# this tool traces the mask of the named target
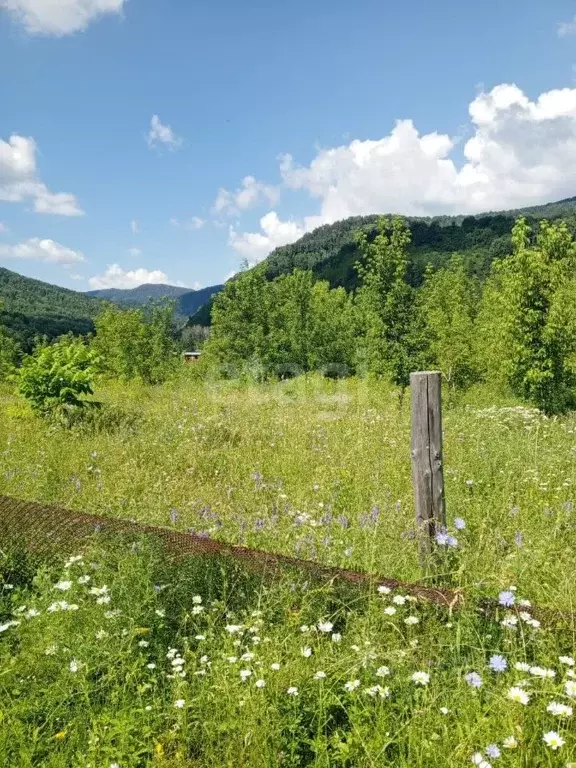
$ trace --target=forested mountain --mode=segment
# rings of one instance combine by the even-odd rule
[[[28,348],[36,335],[46,335],[51,338],[71,331],[77,334],[85,334],[94,330],[92,319],[101,309],[102,302],[85,294],[26,277],[0,267],[0,326],[5,326],[15,338]]]
[[[408,278],[413,285],[420,285],[427,263],[437,267],[446,264],[454,253],[462,254],[467,272],[482,278],[486,276],[493,260],[510,252],[512,226],[519,215],[525,216],[530,224],[537,226],[539,219],[565,220],[572,232],[576,232],[576,196],[567,199],[543,205],[500,212],[489,212],[472,216],[444,216],[424,218],[407,218],[413,239],[409,248]],[[328,280],[332,287],[342,286],[350,290],[358,286],[358,276],[355,265],[360,256],[355,236],[358,230],[364,229],[373,234],[380,215],[352,217],[318,228],[291,244],[275,248],[264,261],[265,273],[269,280],[291,272],[297,268],[310,270],[320,279]],[[211,301],[190,318],[190,325],[207,325],[210,321]]]
[[[156,300],[166,298],[176,298],[192,290],[188,288],[163,284],[144,284],[132,289],[121,289],[115,288],[86,291],[86,295],[114,302],[115,303],[130,306],[138,306],[146,303],[151,300]]]
[[[175,301],[176,314],[185,318],[192,315],[216,293],[221,290],[222,285],[211,286],[198,290],[194,290],[183,287],[160,284],[144,284],[132,289],[106,289],[87,291],[86,295],[110,301],[119,305],[133,307],[144,306],[151,301],[156,302],[168,299]]]

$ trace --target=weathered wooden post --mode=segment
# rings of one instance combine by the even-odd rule
[[[417,533],[421,566],[425,571],[429,571],[435,536],[438,530],[446,526],[445,500],[442,455],[441,373],[436,371],[410,373],[412,412],[412,437],[411,450]]]

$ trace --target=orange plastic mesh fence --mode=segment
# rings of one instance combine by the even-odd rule
[[[0,495],[0,542],[18,541],[32,551],[56,549],[69,555],[82,541],[98,532],[145,534],[156,537],[170,555],[178,557],[192,556],[228,556],[242,562],[248,569],[271,573],[282,567],[290,566],[305,570],[320,578],[339,579],[358,584],[385,585],[445,606],[454,606],[460,602],[461,596],[459,592],[417,584],[408,584],[397,580],[345,569],[324,566],[318,563],[264,551],[233,545],[181,531],[143,524],[124,519],[77,512],[57,506],[27,501]]]

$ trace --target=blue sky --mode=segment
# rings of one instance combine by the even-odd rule
[[[291,241],[314,227],[349,215],[388,211],[418,215],[500,209],[576,195],[576,2],[529,0],[487,0],[481,4],[453,0],[392,2],[321,0],[283,3],[169,0],[0,0],[0,70],[3,74],[0,117],[0,266],[79,290],[105,286],[130,287],[143,281],[168,281],[194,287],[223,281],[241,262],[261,259],[276,245]]]

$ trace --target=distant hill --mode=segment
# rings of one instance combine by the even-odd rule
[[[29,349],[35,335],[47,335],[50,339],[71,331],[76,334],[85,334],[94,330],[92,318],[96,315],[103,305],[101,301],[78,292],[30,278],[0,267],[0,324],[8,328],[12,335]]]
[[[537,206],[500,212],[489,212],[471,216],[444,216],[424,218],[408,218],[412,236],[410,251],[409,279],[414,284],[420,284],[427,264],[437,267],[447,262],[454,253],[462,254],[469,270],[481,278],[486,276],[493,260],[508,253],[511,246],[510,234],[515,219],[522,214],[535,225],[541,219],[564,219],[576,233],[576,196],[564,200]],[[350,290],[358,285],[358,277],[355,265],[360,257],[354,235],[359,229],[374,230],[380,214],[348,218],[316,229],[306,234],[294,243],[276,248],[263,262],[267,277],[272,279],[298,268],[312,270],[319,279],[328,280],[332,286],[343,286]],[[189,324],[207,325],[210,321],[211,301],[190,317]]]
[[[123,306],[134,307],[143,306],[152,301],[175,300],[177,316],[187,317],[197,312],[210,298],[214,294],[222,289],[222,285],[211,286],[197,290],[192,290],[188,288],[161,284],[144,284],[132,289],[106,289],[87,291],[86,295],[115,303]]]
[[[122,289],[112,288],[87,291],[86,295],[102,299],[129,306],[139,306],[147,303],[151,300],[157,300],[167,298],[176,298],[191,291],[191,288],[160,284],[144,284],[132,289]]]

